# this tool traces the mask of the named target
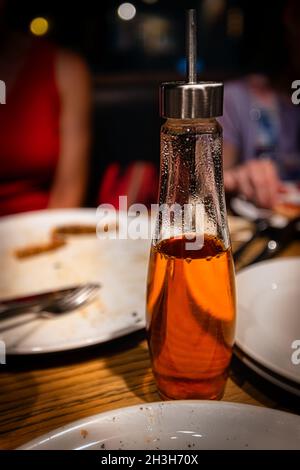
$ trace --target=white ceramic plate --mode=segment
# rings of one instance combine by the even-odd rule
[[[262,209],[257,207],[253,203],[242,198],[237,196],[237,197],[232,198],[230,204],[234,212],[239,216],[247,220],[254,221],[258,218],[268,218],[272,215],[272,211],[267,209]]]
[[[102,286],[98,299],[90,305],[66,315],[52,319],[32,320],[33,315],[27,314],[9,321],[0,321],[0,339],[5,341],[8,354],[35,354],[55,352],[101,343],[141,329],[145,326],[145,296],[147,265],[150,246],[150,230],[148,239],[132,240],[98,240],[95,235],[68,237],[67,245],[55,251],[42,254],[21,260],[13,256],[16,248],[43,243],[49,240],[49,234],[54,227],[67,224],[96,225],[96,210],[92,209],[63,210],[41,211],[5,217],[0,220],[0,259],[1,265],[0,288],[0,299],[27,295],[70,286],[88,281],[100,282]],[[243,236],[249,232],[249,224],[238,218],[230,218],[229,224],[236,237]],[[120,224],[125,223],[125,215],[121,216]],[[148,219],[140,219],[144,225]]]
[[[240,217],[230,216],[228,218],[228,223],[232,242],[244,242],[248,241],[252,234],[254,228],[252,223],[247,220]]]
[[[96,210],[91,209],[41,211],[2,218],[0,222],[0,259],[1,265],[0,288],[0,299],[7,298],[57,289],[88,281],[100,282],[102,287],[98,298],[90,304],[80,309],[54,319],[40,319],[32,321],[32,313],[4,321],[0,321],[0,339],[5,340],[8,354],[27,354],[53,352],[71,349],[99,343],[119,337],[142,328],[145,324],[144,316],[146,277],[149,248],[149,240],[98,240],[95,234],[68,237],[67,245],[52,252],[45,253],[24,259],[17,259],[14,254],[16,248],[47,241],[51,230],[55,227],[68,224],[96,225]],[[19,326],[11,328],[16,322]]]
[[[245,354],[240,354],[235,351],[236,354],[243,363],[260,376],[266,380],[286,391],[290,393],[300,397],[300,386],[297,386],[297,384],[291,381],[285,381],[281,376],[272,374],[268,369],[262,367],[248,356],[244,355]]]
[[[177,401],[144,404],[112,411],[101,414],[72,423],[35,440],[21,447],[24,450],[80,450],[87,449],[91,450],[114,449],[177,449],[186,450],[243,449],[299,449],[300,443],[300,417],[295,415],[261,407],[223,402],[201,401]]]
[[[300,383],[300,365],[294,364],[291,357],[295,351],[292,346],[295,340],[300,340],[300,258],[286,258],[263,262],[244,269],[237,276],[238,309],[236,343],[239,348],[264,367],[289,380]]]
[[[231,207],[235,213],[239,215],[242,220],[254,221],[260,218],[263,219],[268,219],[268,220],[272,227],[282,228],[286,226],[288,222],[288,218],[284,216],[270,210],[257,207],[251,202],[243,199],[239,197],[236,197],[231,200]]]

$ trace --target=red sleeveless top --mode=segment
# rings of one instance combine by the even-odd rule
[[[59,155],[59,124],[60,104],[59,95],[55,79],[55,64],[56,48],[46,42],[35,40],[31,45],[25,62],[12,88],[8,93],[5,104],[0,105],[0,215],[47,208],[49,195]]]

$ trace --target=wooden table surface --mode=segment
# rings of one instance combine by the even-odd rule
[[[49,431],[78,419],[109,410],[131,405],[159,400],[151,371],[144,330],[123,338],[96,347],[55,355],[15,358],[9,357],[5,366],[1,365],[0,386],[0,449],[13,449]],[[300,405],[299,400],[263,380],[241,363],[235,356],[232,362],[230,375],[223,400],[282,409],[300,414]],[[283,256],[300,255],[300,242],[294,242],[283,254]]]

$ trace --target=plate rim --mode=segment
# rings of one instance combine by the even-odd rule
[[[145,322],[141,321],[141,322],[133,324],[123,329],[112,337],[107,336],[107,338],[102,339],[96,338],[92,340],[82,340],[82,344],[76,346],[75,343],[69,343],[63,347],[63,344],[54,348],[44,348],[46,347],[38,348],[34,348],[30,350],[20,348],[17,350],[11,349],[6,351],[7,356],[31,356],[52,354],[59,353],[66,351],[74,351],[103,344],[103,345],[110,342],[137,332],[145,329]]]
[[[57,428],[29,441],[16,449],[17,450],[33,450],[32,447],[36,447],[40,444],[47,440],[51,440],[57,438],[54,436],[59,436],[70,431],[70,428],[85,426],[92,422],[111,417],[111,418],[115,417],[118,412],[130,413],[142,407],[146,409],[151,407],[158,408],[162,406],[169,407],[191,405],[197,408],[215,408],[215,412],[220,408],[224,408],[240,410],[252,410],[256,413],[274,415],[279,415],[287,419],[291,419],[300,423],[300,416],[296,414],[289,412],[263,406],[254,405],[236,402],[205,400],[175,400],[173,401],[167,401],[145,402],[118,408],[94,414],[71,422]],[[216,416],[219,416],[219,414],[212,413]]]
[[[295,396],[300,397],[300,388],[297,387],[296,384],[290,383],[285,382],[284,378],[278,375],[276,376],[272,375],[272,371],[268,370],[267,368],[263,368],[260,364],[256,362],[250,357],[237,347],[234,349],[234,353],[239,360],[250,369],[262,378],[274,385],[275,385],[283,390],[288,392]]]
[[[288,380],[297,384],[300,383],[300,378],[295,380],[295,375],[288,372],[264,359],[262,356],[246,346],[241,342],[238,336],[238,329],[237,327],[235,339],[235,344],[245,353],[251,358],[264,367]],[[268,260],[262,261],[246,267],[242,269],[236,274],[237,294],[237,317],[240,316],[238,308],[239,306],[238,278],[246,273],[246,274],[262,266],[267,266],[271,264],[285,264],[288,262],[296,263],[296,262],[300,263],[300,256],[289,256],[275,259]]]

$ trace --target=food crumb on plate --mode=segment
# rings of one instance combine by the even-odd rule
[[[85,439],[87,437],[88,433],[88,431],[84,429],[83,428],[80,432],[81,436]]]

